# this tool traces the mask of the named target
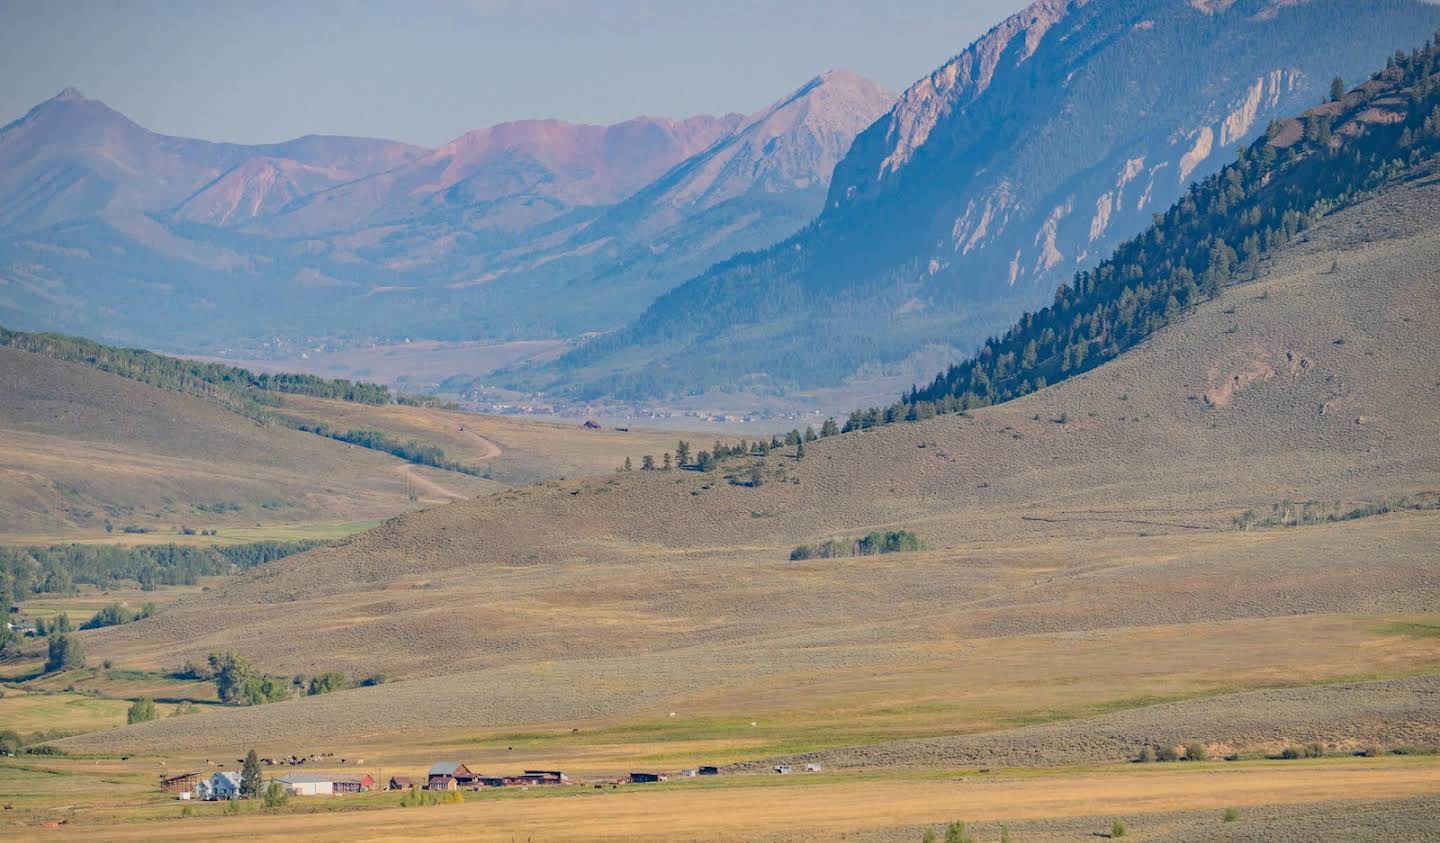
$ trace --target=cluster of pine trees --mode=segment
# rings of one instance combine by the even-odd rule
[[[772,435],[768,440],[762,437],[750,442],[743,438],[730,445],[717,439],[710,449],[695,451],[688,441],[682,440],[678,442],[675,451],[675,462],[680,468],[708,472],[724,461],[744,457],[767,457],[771,452],[793,447],[793,457],[803,459],[805,452],[805,445],[827,437],[837,435],[842,431],[833,418],[825,421],[818,432],[810,425],[803,431],[797,428],[793,429],[784,436]],[[653,457],[648,455],[642,461],[642,471],[656,468]],[[670,467],[670,453],[665,453],[663,466],[667,471]],[[626,469],[630,465],[627,458]]]
[[[136,581],[145,590],[153,590],[162,585],[194,585],[200,576],[230,574],[326,544],[318,539],[289,541],[262,541],[242,544],[205,546],[166,544],[125,546],[70,544],[26,547],[0,546],[0,596],[7,605],[15,605],[36,593],[70,594],[82,583],[102,588],[112,588],[124,581]]]
[[[1025,315],[1002,336],[989,339],[972,358],[952,366],[923,388],[914,388],[892,405],[854,411],[843,428],[846,432],[904,420],[912,421],[1010,400],[1094,368],[1133,347],[1200,302],[1218,296],[1227,284],[1252,277],[1260,261],[1332,212],[1363,199],[1440,152],[1440,36],[1411,53],[1399,52],[1367,84],[1347,93],[1339,79],[1331,89],[1332,102],[1291,121],[1274,122],[1263,137],[1238,151],[1237,160],[1191,188],[1185,198],[1155,218],[1153,225],[1093,269],[1077,273],[1072,282],[1058,287],[1053,304]],[[1397,122],[1358,123],[1354,118],[1385,98],[1384,110],[1406,109]]]

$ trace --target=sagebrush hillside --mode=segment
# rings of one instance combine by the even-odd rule
[[[1108,704],[1128,694],[1181,694],[1434,668],[1435,652],[1402,637],[1374,637],[1375,615],[1433,611],[1435,511],[1406,511],[1315,526],[1237,530],[1236,516],[1296,499],[1346,505],[1424,499],[1438,488],[1440,318],[1440,185],[1429,172],[1415,178],[1322,222],[1276,255],[1257,281],[1234,286],[1107,365],[1004,405],[820,440],[801,459],[775,452],[763,461],[761,486],[749,485],[749,460],[728,461],[719,472],[640,472],[518,489],[403,516],[339,545],[279,561],[143,622],[84,635],[89,651],[118,663],[170,668],[212,650],[233,649],[279,675],[340,669],[355,677],[383,671],[392,684],[71,740],[75,747],[143,747],[185,740],[232,745],[263,731],[276,744],[447,725],[469,728],[637,716],[681,705],[697,711],[854,709],[908,735],[986,729],[1026,708],[1064,672],[1066,705]],[[912,532],[930,549],[875,557],[789,561],[794,546],[900,528]],[[896,725],[883,700],[926,706],[954,692],[983,705]],[[1019,698],[1015,678],[1043,668]],[[1067,649],[1072,661],[1027,657]]]
[[[409,465],[388,455],[255,420],[199,398],[154,387],[78,364],[4,347],[0,350],[0,474],[1,530],[10,537],[60,537],[76,531],[98,534],[107,520],[117,533],[127,526],[162,529],[172,535],[176,526],[208,527],[381,518],[409,508],[407,474],[412,471],[453,491],[438,497],[432,487],[423,496],[433,502],[495,489],[498,484],[476,477]]]
[[[80,338],[19,333],[0,328],[0,477],[0,535],[4,540],[45,543],[68,539],[154,541],[184,528],[243,530],[289,528],[319,522],[361,522],[538,480],[608,473],[628,459],[638,465],[645,452],[660,453],[673,436],[652,431],[580,430],[579,425],[477,415],[443,408],[366,383],[292,375],[255,375],[243,369],[100,345]]]

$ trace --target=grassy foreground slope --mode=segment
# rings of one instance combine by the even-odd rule
[[[1405,618],[1428,618],[1440,598],[1434,555],[1440,511],[1406,511],[1314,526],[1238,531],[1235,516],[1295,499],[1347,506],[1430,495],[1440,488],[1440,337],[1433,327],[1440,318],[1440,182],[1425,175],[1330,217],[1276,255],[1259,280],[1231,288],[1107,365],[1007,404],[821,440],[802,459],[771,453],[759,487],[728,482],[722,472],[644,472],[519,489],[399,517],[338,545],[279,561],[152,619],[84,636],[89,652],[127,666],[173,666],[215,648],[235,649],[277,674],[333,669],[410,681],[68,739],[69,748],[150,751],[179,747],[272,745],[387,746],[391,757],[425,748],[383,737],[451,727],[504,742],[504,728],[628,722],[726,759],[994,728],[1248,688],[1432,673],[1440,669],[1436,638],[1403,633]],[[789,562],[793,545],[899,527],[917,533],[929,550],[877,557]],[[530,755],[573,764],[586,750],[558,737]],[[1274,740],[1305,737],[1278,724]],[[747,461],[725,465],[748,481]],[[1396,693],[1382,682],[1364,693]]]

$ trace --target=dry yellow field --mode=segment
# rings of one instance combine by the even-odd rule
[[[572,423],[546,422],[508,416],[474,414],[399,405],[375,406],[302,396],[284,396],[284,412],[300,418],[323,421],[339,429],[380,429],[400,439],[412,439],[441,446],[449,457],[467,465],[488,468],[487,477],[512,485],[567,477],[574,478],[614,472],[628,456],[637,470],[644,455],[650,454],[659,462],[663,453],[674,450],[677,440],[683,438],[708,445],[714,436],[639,428],[623,431],[607,426],[599,430],[584,429],[579,421]]]
[[[1123,818],[1130,826],[1164,828],[1174,812],[1209,813],[1208,821],[1218,825],[1222,811],[1235,807],[1241,815],[1260,806],[1284,806],[1299,812],[1322,803],[1350,800],[1396,800],[1439,793],[1440,765],[1434,758],[1186,765],[1168,768],[1106,767],[1051,773],[1023,771],[991,774],[961,771],[909,778],[816,775],[705,782],[685,782],[597,791],[577,787],[556,793],[470,795],[464,804],[402,809],[370,798],[345,810],[345,797],[292,801],[291,808],[230,818],[219,814],[217,806],[197,806],[198,816],[178,820],[178,803],[97,825],[87,819],[88,811],[75,810],[58,830],[27,832],[43,839],[172,840],[261,840],[276,839],[401,841],[463,838],[494,841],[627,840],[865,839],[867,833],[965,820],[991,841],[1000,822],[1024,828],[1026,823],[1078,817],[1096,833],[1108,832],[1112,818]],[[1022,839],[1077,839],[1088,834],[1045,834],[1042,826]]]

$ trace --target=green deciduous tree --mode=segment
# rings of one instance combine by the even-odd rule
[[[71,635],[63,634],[51,635],[48,645],[47,658],[45,665],[46,672],[55,672],[84,666],[85,660],[84,653],[79,641]]]
[[[140,697],[133,702],[127,713],[127,724],[134,724],[158,719],[158,714],[153,700],[147,697]]]
[[[217,694],[224,703],[241,705],[255,705],[283,700],[288,697],[287,680],[262,675],[253,663],[243,657],[227,652],[223,654],[211,654],[208,658],[210,669],[217,687]]]
[[[13,730],[8,729],[4,730],[0,730],[0,755],[11,756],[17,756],[23,746],[23,742],[19,734]]]
[[[307,695],[313,695],[323,694],[347,688],[349,684],[345,675],[337,671],[330,671],[318,675],[310,679],[308,686]]]
[[[265,788],[263,799],[263,807],[267,809],[279,808],[284,806],[288,803],[290,795],[284,786],[278,781],[273,781]]]

